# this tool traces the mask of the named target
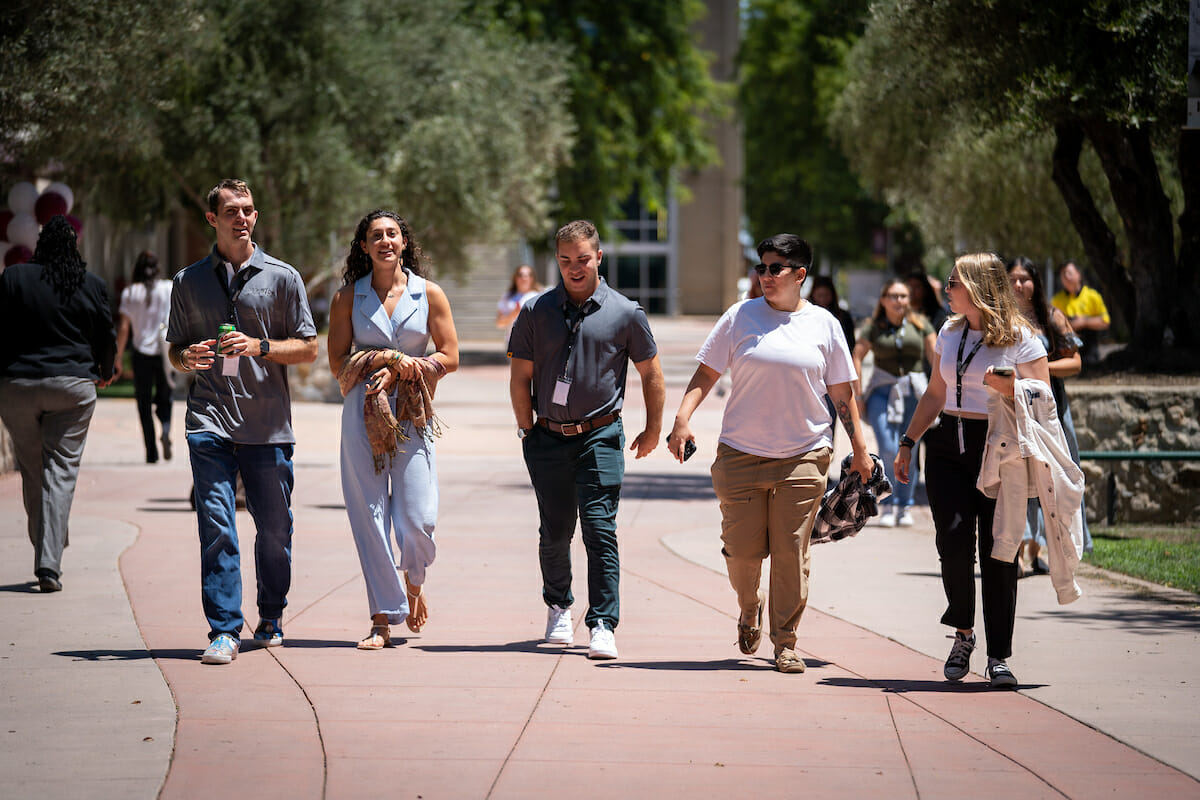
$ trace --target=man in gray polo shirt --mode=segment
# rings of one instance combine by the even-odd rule
[[[624,436],[621,415],[628,364],[632,360],[641,378],[647,425],[630,446],[638,459],[648,455],[658,446],[666,386],[647,318],[641,306],[611,289],[598,273],[602,257],[596,227],[588,221],[575,221],[561,228],[556,235],[556,254],[562,280],[559,286],[523,306],[510,334],[510,393],[524,456],[540,509],[539,552],[543,581],[543,598],[548,609],[545,641],[556,644],[573,644],[570,544],[578,517],[588,560],[589,605],[585,620],[591,631],[588,657],[610,659],[618,657],[614,633],[619,621],[619,563],[615,521],[624,469]]]
[[[235,521],[235,491],[238,473],[242,476],[248,509],[256,525],[255,553],[260,621],[253,636],[258,644],[269,647],[283,643],[281,619],[291,581],[290,551],[293,526],[291,510],[293,436],[286,365],[314,362],[319,347],[301,276],[293,267],[264,253],[251,239],[257,215],[250,190],[243,181],[226,179],[209,191],[207,220],[216,230],[216,244],[208,256],[179,272],[174,279],[167,339],[171,363],[182,372],[195,372],[187,401],[186,431],[194,480],[201,549],[202,598],[211,633],[201,661],[210,664],[227,664],[237,657],[243,625],[239,544]],[[217,338],[219,325],[232,324],[234,331]]]

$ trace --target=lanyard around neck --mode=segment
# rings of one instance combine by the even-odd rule
[[[569,365],[578,334],[584,319],[592,309],[592,303],[589,299],[576,309],[575,314],[571,313],[569,301],[563,308],[565,322],[568,328],[568,337],[566,353],[563,369],[563,376],[566,377],[569,373]]]
[[[962,408],[962,396],[963,388],[962,379],[971,362],[983,343],[982,337],[973,347],[964,362],[963,353],[969,328],[964,322],[964,330],[957,350],[956,369],[956,406],[960,412]]]

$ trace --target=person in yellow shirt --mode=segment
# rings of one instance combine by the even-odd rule
[[[1064,313],[1083,342],[1079,350],[1084,366],[1100,363],[1099,334],[1110,327],[1110,317],[1102,297],[1096,290],[1084,285],[1081,271],[1073,261],[1065,261],[1059,269],[1059,279],[1064,289],[1053,296],[1052,305]]]

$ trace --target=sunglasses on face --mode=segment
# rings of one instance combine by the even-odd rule
[[[946,282],[945,287],[948,290],[952,288],[957,287],[962,285],[960,281],[954,277],[949,277]]]
[[[792,265],[777,263],[769,265],[760,263],[754,266],[755,271],[760,277],[769,272],[774,277],[778,277],[785,270],[793,269]]]

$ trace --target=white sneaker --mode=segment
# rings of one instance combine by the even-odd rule
[[[553,605],[548,608],[545,638],[546,643],[570,645],[574,643],[574,629],[570,609]]]
[[[618,654],[613,631],[609,630],[603,621],[598,621],[593,629],[592,627],[588,655],[589,659],[616,659]]]
[[[896,523],[894,514],[890,508],[885,508],[872,520],[878,525],[882,527],[889,528],[894,527]]]
[[[900,527],[912,527],[914,524],[914,520],[908,508],[906,507],[899,510],[896,517],[896,525]]]

